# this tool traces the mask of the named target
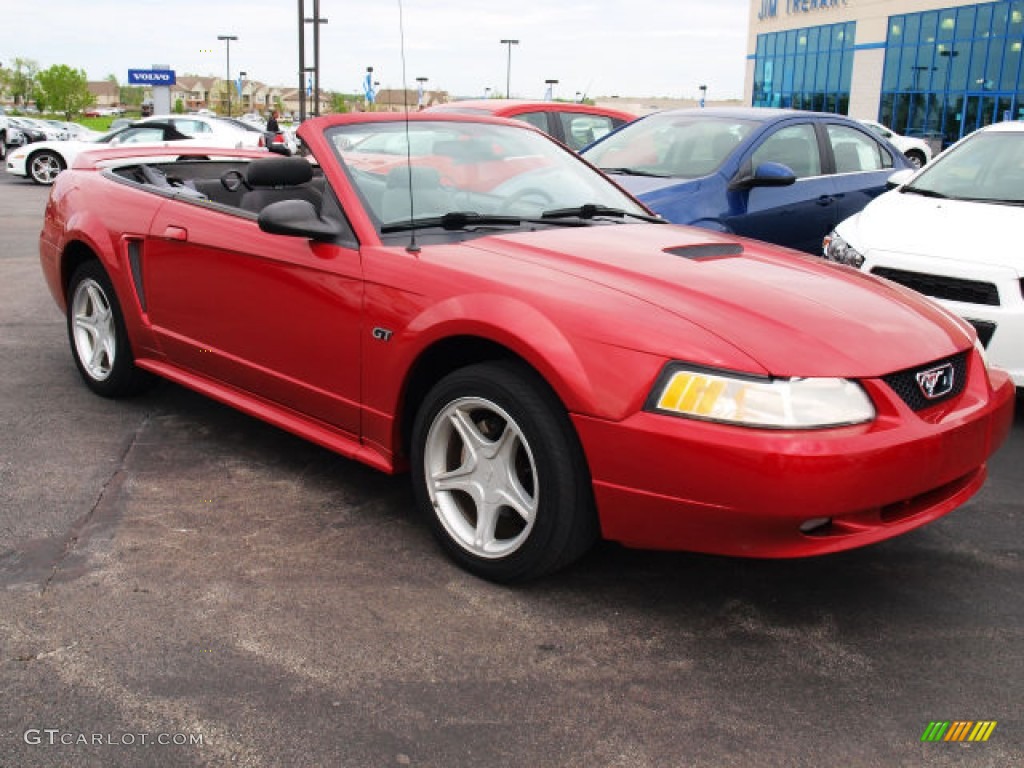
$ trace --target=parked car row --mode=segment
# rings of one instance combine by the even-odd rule
[[[11,150],[6,157],[6,172],[28,178],[40,185],[52,184],[57,175],[72,165],[75,158],[81,153],[109,147],[126,145],[228,147],[243,148],[266,148],[266,138],[262,132],[240,123],[219,118],[195,115],[151,116],[87,140],[46,140],[20,146]]]
[[[1017,385],[1024,387],[1024,320],[1015,319],[1022,302],[1024,267],[1009,249],[984,249],[992,257],[954,257],[970,251],[963,237],[978,234],[967,223],[992,220],[986,231],[1004,239],[1019,219],[1024,173],[1016,159],[990,151],[982,162],[966,168],[951,160],[857,214],[892,184],[933,161],[927,142],[897,135],[874,121],[855,121],[840,115],[756,108],[708,108],[660,112],[634,121],[628,113],[588,105],[491,99],[434,106],[424,112],[439,115],[491,115],[516,119],[534,126],[576,150],[665,220],[766,241],[811,253],[826,255],[907,285],[943,302],[971,321],[996,361],[1009,368]],[[10,132],[21,130],[27,143],[9,153],[7,171],[48,185],[84,150],[130,143],[264,147],[289,156],[299,149],[293,131],[268,132],[257,114],[236,119],[191,115],[148,119],[92,139],[63,141],[70,128],[56,122],[7,117]],[[997,129],[999,140],[982,137],[953,156],[973,158],[973,147],[1013,147],[1014,128]],[[351,134],[347,140],[359,143],[358,151],[390,152],[383,144],[402,144],[402,137],[377,135],[371,140]],[[922,183],[940,183],[939,189],[922,192]]]

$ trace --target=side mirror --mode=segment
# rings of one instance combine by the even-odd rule
[[[320,241],[330,241],[342,234],[342,226],[332,219],[320,217],[313,205],[305,200],[283,200],[269,205],[262,209],[258,216],[258,225],[261,230],[273,234],[302,237]]]
[[[917,170],[909,169],[905,169],[892,173],[886,180],[886,188],[890,190],[905,185],[915,174]]]
[[[738,178],[729,185],[731,189],[748,189],[756,187],[779,187],[792,185],[796,180],[796,175],[793,170],[784,164],[773,162],[766,162],[757,166],[753,174]]]

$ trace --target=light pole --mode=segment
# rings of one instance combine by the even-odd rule
[[[520,41],[517,39],[502,39],[500,42],[508,47],[507,65],[506,92],[506,98],[511,98],[510,82],[511,62],[511,51],[513,45],[518,45]]]
[[[231,117],[231,104],[230,91],[231,87],[230,64],[230,45],[231,41],[237,41],[238,37],[234,35],[218,35],[217,39],[225,42],[226,46],[226,82],[227,104],[227,116]]]
[[[313,43],[314,65],[312,69],[314,82],[312,96],[313,102],[311,111],[314,116],[320,116],[320,102],[319,98],[320,90],[320,83],[319,74],[320,70],[319,43],[319,39],[320,25],[328,23],[327,18],[321,18],[319,14],[319,0],[313,0],[313,14],[312,18],[304,17],[304,23],[309,23],[313,24]]]

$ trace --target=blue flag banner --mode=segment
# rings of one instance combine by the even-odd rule
[[[365,77],[363,85],[364,92],[367,100],[371,104],[375,102],[376,93],[373,86],[372,74],[368,72]]]
[[[239,76],[236,82],[237,91],[240,98],[242,96],[243,86],[243,80],[241,76]]]

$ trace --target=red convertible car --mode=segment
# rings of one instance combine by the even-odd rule
[[[1015,390],[1004,372],[989,368],[971,327],[916,293],[847,268],[752,241],[664,223],[580,158],[533,128],[499,118],[421,113],[408,117],[365,113],[312,119],[299,129],[308,157],[265,157],[242,149],[118,150],[89,153],[56,179],[46,210],[39,250],[48,286],[66,316],[72,355],[88,388],[108,398],[133,394],[159,375],[388,473],[410,470],[418,503],[445,550],[464,567],[485,578],[508,583],[545,574],[581,556],[599,535],[637,547],[682,549],[742,556],[790,557],[828,553],[877,542],[929,523],[963,503],[983,485],[986,461],[1009,433]]]

